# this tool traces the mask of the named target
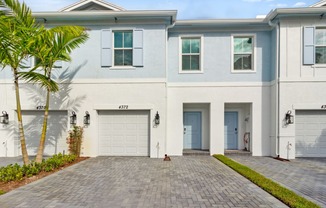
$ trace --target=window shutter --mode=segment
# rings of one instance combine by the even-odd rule
[[[133,32],[133,66],[143,66],[143,29],[135,29]]]
[[[315,63],[315,46],[314,41],[315,31],[315,27],[311,26],[307,27],[304,27],[304,38],[303,59],[303,64],[307,65],[311,65]]]
[[[28,58],[23,59],[21,63],[22,68],[31,68],[32,66],[32,58],[30,57],[26,57]]]
[[[62,61],[55,61],[54,66],[54,68],[62,68]]]
[[[111,67],[112,65],[112,30],[108,29],[104,29],[106,30],[102,30],[101,39],[101,66],[104,67]]]

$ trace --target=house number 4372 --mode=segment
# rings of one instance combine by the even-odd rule
[[[120,104],[119,109],[128,109],[128,105],[121,105]]]

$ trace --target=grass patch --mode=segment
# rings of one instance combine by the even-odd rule
[[[247,167],[232,160],[222,155],[214,155],[214,157],[228,166],[246,178],[260,187],[264,190],[272,195],[281,201],[285,204],[292,208],[321,208],[318,205],[298,195],[292,191],[267,178],[260,174]]]
[[[2,195],[6,193],[5,191],[0,190],[0,195]]]

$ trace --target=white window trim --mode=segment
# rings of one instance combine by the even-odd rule
[[[326,63],[316,63],[316,48],[319,47],[326,47],[326,45],[317,45],[316,40],[316,34],[318,29],[326,29],[326,27],[324,26],[314,26],[315,30],[314,28],[314,59],[315,59],[314,61],[316,68],[324,68],[326,67]]]
[[[183,36],[179,36],[179,74],[200,74],[204,73],[203,66],[203,62],[204,50],[203,52],[204,44],[204,40],[203,35],[181,35]],[[190,71],[192,70],[186,71],[187,70],[182,70],[182,39],[185,38],[199,38],[200,40],[200,70],[196,71]]]
[[[231,73],[237,74],[240,73],[256,73],[256,68],[257,70],[256,63],[256,43],[257,41],[256,34],[252,34],[252,33],[250,34],[231,34]],[[234,37],[252,37],[253,39],[253,43],[252,47],[253,47],[252,61],[252,65],[253,69],[247,70],[234,70]]]
[[[115,45],[114,47],[115,43],[114,34],[116,32],[124,32],[131,31],[132,33],[132,35],[134,35],[133,32],[134,32],[134,28],[115,28],[117,29],[112,29],[112,66],[109,68],[113,70],[124,69],[132,69],[136,68],[131,64],[132,65],[122,65],[124,66],[119,65],[115,65],[115,56],[114,58],[115,52],[115,48],[116,50]],[[131,48],[131,51],[133,51],[133,45]],[[121,49],[122,48],[118,48],[116,49]],[[133,60],[134,57],[132,57]],[[133,54],[131,55],[133,56]]]

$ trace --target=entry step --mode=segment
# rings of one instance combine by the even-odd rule
[[[253,154],[249,151],[241,150],[225,150],[224,154],[227,155],[246,155],[250,156]]]
[[[205,156],[203,155],[209,156],[210,154],[209,150],[198,150],[184,149],[183,151],[183,155],[186,156]]]

